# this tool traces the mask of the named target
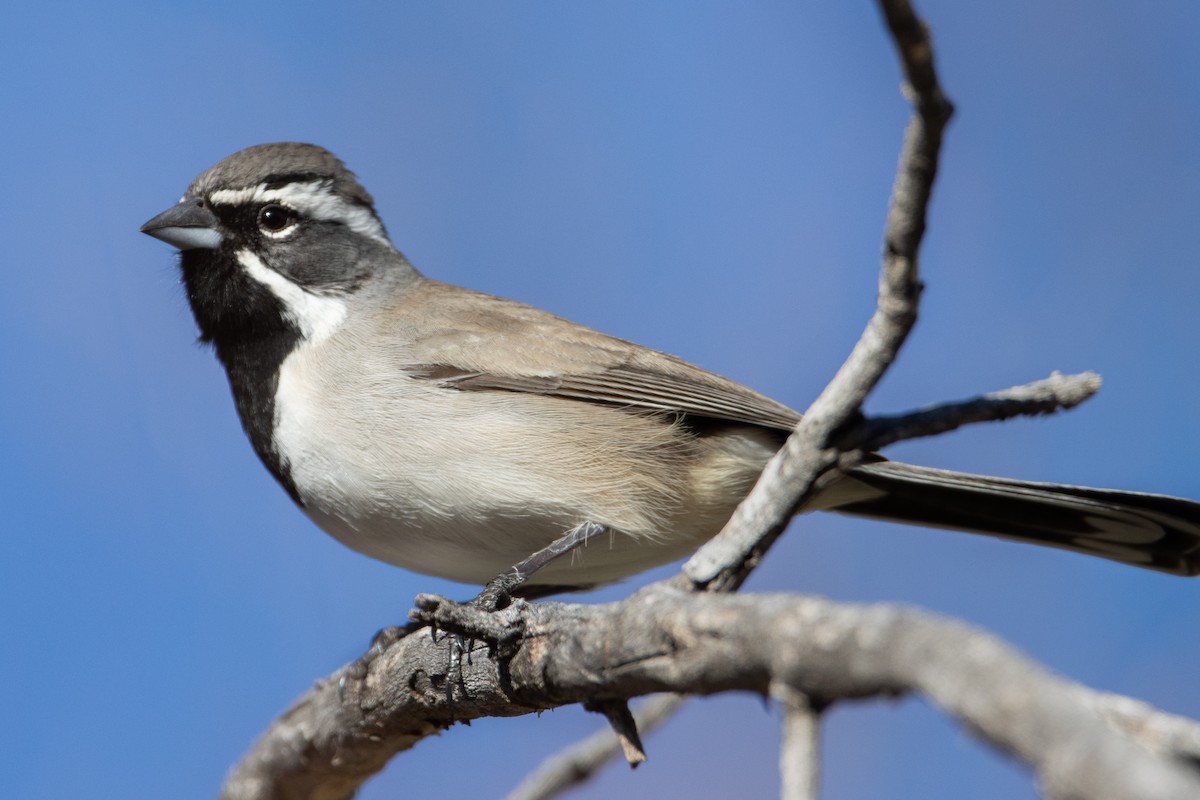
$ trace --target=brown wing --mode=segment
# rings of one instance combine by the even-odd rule
[[[425,282],[413,288],[395,309],[394,319],[406,343],[406,373],[464,391],[504,391],[525,392],[609,404],[629,409],[674,412],[789,431],[799,420],[798,413],[745,387],[670,356],[583,327],[525,305],[433,282]],[[420,326],[406,324],[419,307]]]

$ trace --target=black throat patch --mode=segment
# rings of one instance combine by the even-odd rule
[[[285,316],[283,303],[266,288],[246,275],[230,254],[221,250],[188,250],[181,253],[181,267],[190,305],[200,330],[200,342],[212,345],[227,374],[235,403],[244,430],[261,461],[294,501],[303,507],[288,466],[283,460],[274,441],[276,418],[275,398],[278,385],[280,367],[286,358],[301,342],[303,337],[296,325]]]

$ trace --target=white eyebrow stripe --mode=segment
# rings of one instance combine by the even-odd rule
[[[325,180],[290,184],[275,188],[267,188],[266,183],[247,188],[215,190],[208,195],[209,202],[218,205],[238,205],[277,202],[313,219],[338,222],[387,246],[391,246],[380,222],[369,209],[348,202],[331,191],[332,181]]]
[[[267,267],[257,255],[245,249],[234,252],[236,259],[250,277],[263,285],[283,303],[285,315],[299,327],[305,340],[313,344],[317,344],[329,338],[343,322],[347,314],[347,304],[340,298],[314,294],[277,272]]]

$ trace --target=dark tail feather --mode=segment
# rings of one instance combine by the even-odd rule
[[[829,509],[851,514],[971,532],[1064,549],[1182,576],[1200,575],[1200,503],[1167,496],[1013,480],[925,468],[885,460],[852,470],[850,478],[880,492],[877,496]]]

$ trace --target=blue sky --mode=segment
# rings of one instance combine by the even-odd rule
[[[358,655],[378,627],[402,620],[417,591],[469,595],[468,588],[405,573],[345,550],[311,526],[265,473],[243,439],[219,366],[198,347],[169,248],[137,233],[138,225],[176,200],[195,174],[242,146],[273,140],[316,141],[342,156],[372,193],[396,243],[429,276],[526,301],[597,328],[674,353],[803,409],[839,364],[872,310],[882,220],[907,110],[898,91],[898,69],[871,2],[483,2],[445,3],[252,4],[42,3],[10,8],[0,38],[4,259],[0,315],[0,484],[6,514],[0,552],[3,795],[10,797],[207,797],[264,725],[316,679]],[[1195,239],[1200,202],[1200,5],[1180,0],[1150,4],[1025,0],[994,4],[926,0],[945,84],[956,104],[924,253],[925,306],[914,336],[868,408],[887,413],[1074,370],[1095,369],[1107,380],[1097,399],[1065,417],[978,428],[893,449],[889,455],[933,466],[1200,497],[1200,386]],[[1068,677],[1200,717],[1200,584],[1049,550],[821,515],[798,522],[748,587],[916,604],[987,627]],[[838,707],[827,722],[826,790],[837,798],[1035,797],[1029,777],[915,700]],[[769,796],[777,791],[778,713],[750,696],[699,701],[649,742],[650,761],[635,773],[616,767],[578,797]],[[520,720],[483,721],[420,744],[367,787],[363,798],[503,793],[541,758],[600,724],[576,708]],[[665,570],[586,598],[616,599]]]

